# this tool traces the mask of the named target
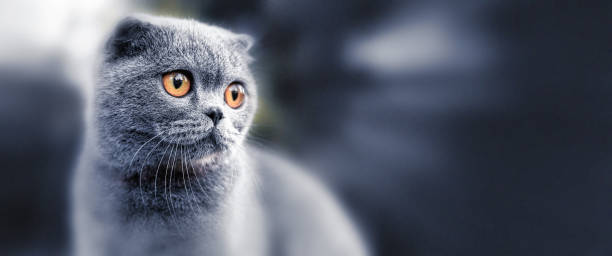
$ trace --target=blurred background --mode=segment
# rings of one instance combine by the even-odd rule
[[[68,193],[70,175],[83,133],[84,97],[92,65],[101,41],[119,18],[132,12],[189,17],[255,36],[253,71],[257,74],[262,99],[251,142],[281,150],[308,167],[337,194],[359,224],[376,255],[612,255],[612,60],[612,1],[374,1],[282,0],[165,1],[57,1],[29,0],[5,2],[0,13],[0,160],[0,253],[4,255],[66,255],[69,234]]]

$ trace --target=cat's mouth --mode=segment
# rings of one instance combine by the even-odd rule
[[[195,178],[206,174],[200,167],[217,162],[228,151],[233,142],[224,138],[215,127],[204,136],[200,136],[194,139],[185,139],[185,136],[181,136],[176,134],[163,134],[150,136],[147,143],[148,147],[136,152],[133,162],[128,168],[124,178],[129,184],[135,178],[139,178],[138,183],[155,183],[159,176],[167,173],[172,174],[177,173],[181,175],[185,174]]]
[[[150,159],[145,160],[150,167],[157,165],[161,168],[174,168],[175,170],[186,169],[187,166],[196,165],[211,162],[228,150],[231,142],[225,139],[217,132],[211,131],[207,136],[194,140],[178,140],[172,136],[167,136],[159,140],[154,156],[150,156]]]
[[[162,157],[168,162],[181,162],[185,164],[197,164],[211,161],[221,154],[228,150],[228,145],[222,142],[218,142],[212,135],[189,144],[177,144],[179,143],[168,144],[167,148],[170,147],[170,151],[164,154],[162,151]],[[170,164],[171,167],[174,164]]]
[[[169,215],[195,213],[195,211],[210,209],[216,205],[220,196],[227,190],[228,183],[227,179],[233,175],[214,169],[214,165],[206,164],[200,164],[193,161],[174,160],[174,158],[170,158],[170,162],[162,162],[158,165],[147,166],[137,173],[133,173],[125,177],[123,181],[130,196],[128,198],[132,204]]]
[[[136,205],[168,214],[182,214],[194,211],[189,209],[199,207],[203,209],[210,209],[216,205],[219,197],[227,191],[231,178],[234,177],[230,170],[218,168],[225,162],[228,152],[227,144],[221,141],[217,141],[212,134],[194,143],[188,144],[169,143],[163,140],[158,140],[159,147],[146,159],[123,174],[122,181],[130,195],[129,199]]]
[[[226,148],[220,144],[212,144],[208,139],[204,139],[192,144],[163,143],[165,141],[160,141],[161,144],[166,144],[153,156],[149,156],[145,163],[130,172],[126,173],[124,180],[130,187],[148,188],[153,189],[156,187],[173,187],[176,191],[180,191],[186,183],[190,183],[202,179],[206,179],[207,171],[211,165],[215,165],[224,154]]]
[[[228,144],[231,144],[232,141],[226,138],[221,131],[217,128],[213,128],[205,132],[200,131],[196,130],[191,130],[176,132],[162,133],[161,140],[168,144],[173,144],[181,146],[190,147],[204,147],[210,149],[222,149],[227,148]]]
[[[151,184],[167,186],[166,184],[172,184],[172,186],[180,187],[184,183],[183,179],[195,179],[203,177],[207,172],[205,166],[199,163],[200,160],[195,161],[191,161],[170,156],[168,161],[161,161],[156,165],[148,165],[143,167],[138,173],[134,173],[125,178],[127,182],[133,184],[138,184],[138,186],[142,186],[144,184]]]
[[[136,161],[122,176],[122,180],[128,192],[132,192],[134,202],[148,208],[156,209],[162,212],[172,209],[175,213],[179,209],[174,209],[177,205],[181,206],[196,205],[210,207],[217,202],[216,198],[223,194],[233,175],[226,169],[222,169],[218,167],[224,164],[233,142],[225,139],[219,132],[211,131],[206,136],[190,142],[182,141],[178,142],[170,136],[151,136],[148,143],[149,147],[137,153]]]
[[[218,154],[228,150],[233,141],[224,138],[217,129],[213,129],[205,135],[195,136],[190,137],[183,134],[170,134],[161,138],[159,142],[161,145],[159,148],[158,153],[165,154],[164,151],[169,151],[169,154],[179,154],[183,158],[188,160],[195,161],[204,158],[208,158],[212,155]]]

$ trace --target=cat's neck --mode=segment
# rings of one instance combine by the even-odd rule
[[[253,243],[255,235],[263,238],[262,214],[254,186],[254,172],[244,167],[242,162],[234,162],[229,159],[222,159],[224,164],[213,165],[218,169],[210,170],[216,172],[229,172],[224,168],[233,168],[231,189],[227,195],[218,199],[219,201],[214,208],[202,209],[206,205],[177,208],[180,198],[170,197],[164,210],[173,209],[168,212],[157,209],[143,209],[133,200],[125,200],[134,196],[134,192],[127,189],[114,167],[101,159],[97,159],[94,164],[94,172],[88,173],[84,184],[89,192],[81,198],[80,206],[86,208],[87,222],[92,223],[92,227],[105,230],[94,238],[95,242],[106,245],[100,250],[122,250],[118,255],[180,255],[182,251],[191,253],[195,251],[213,255],[232,255],[231,251],[243,249],[247,241],[250,245],[266,243]],[[227,163],[240,164],[239,168],[227,165]],[[126,247],[136,251],[126,252]]]

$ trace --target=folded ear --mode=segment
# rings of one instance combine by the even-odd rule
[[[245,52],[246,52],[252,47],[254,43],[254,39],[250,36],[245,34],[238,34],[233,38],[235,46],[241,50],[242,50]]]
[[[147,45],[149,45],[149,36],[154,27],[154,25],[135,17],[131,16],[125,18],[119,22],[111,36],[107,42],[105,50],[107,59],[113,60],[125,57],[130,57],[135,56],[145,50]]]

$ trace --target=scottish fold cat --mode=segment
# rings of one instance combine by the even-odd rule
[[[246,144],[245,139],[257,107],[257,91],[255,81],[248,67],[251,60],[248,51],[252,44],[251,37],[194,21],[144,15],[134,15],[121,20],[106,43],[95,85],[91,117],[78,167],[74,176],[72,193],[73,251],[75,255],[344,255],[358,256],[367,254],[366,246],[349,218],[333,196],[317,181],[287,160]]]

